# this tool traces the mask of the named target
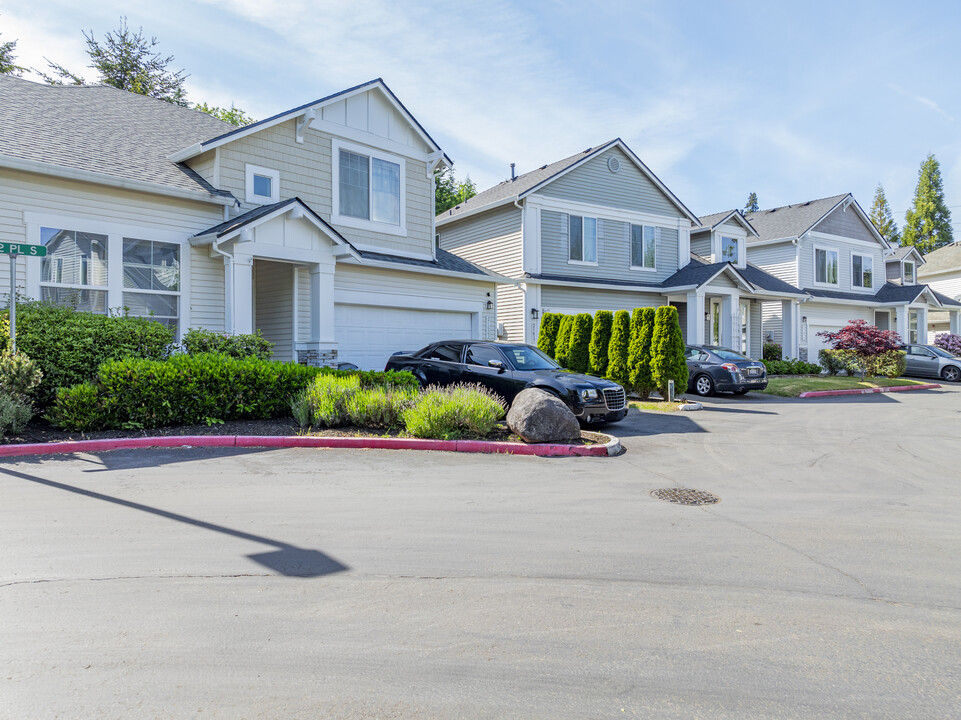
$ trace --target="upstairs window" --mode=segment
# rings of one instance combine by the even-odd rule
[[[729,262],[735,264],[739,263],[739,245],[737,239],[729,237],[721,237],[721,262]]]
[[[904,280],[905,284],[912,284],[912,285],[916,282],[915,277],[915,263],[906,261],[904,264]]]
[[[245,173],[246,202],[252,204],[267,204],[279,202],[279,171],[254,165],[245,164]]]
[[[656,258],[656,228],[652,226],[631,225],[631,267],[637,269],[654,270]]]
[[[852,283],[853,287],[866,288],[873,288],[873,260],[871,256],[866,256],[855,254],[852,257],[852,264],[853,272]]]
[[[597,222],[596,218],[569,215],[569,262],[592,264],[597,264]]]
[[[815,281],[818,283],[836,285],[838,284],[838,251],[819,248],[815,250]]]
[[[338,155],[338,168],[339,216],[395,226],[402,225],[402,165],[398,162],[341,148]]]

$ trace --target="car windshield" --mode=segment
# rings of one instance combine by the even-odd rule
[[[954,359],[954,356],[949,352],[939,347],[933,346],[929,346],[926,348],[933,352],[937,355],[945,358]]]
[[[712,347],[711,351],[722,360],[746,361],[751,359],[742,354],[726,349],[713,349]]]
[[[502,346],[501,348],[505,353],[517,370],[530,370],[559,369],[559,365],[546,355],[536,348],[524,345],[518,345],[516,346]]]

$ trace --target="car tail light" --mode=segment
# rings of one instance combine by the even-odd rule
[[[736,365],[732,363],[725,363],[720,366],[724,369],[730,372],[735,374],[740,372],[740,368]]]

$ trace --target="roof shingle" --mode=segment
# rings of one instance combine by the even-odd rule
[[[757,232],[759,241],[798,237],[808,230],[822,218],[835,206],[850,194],[846,193],[836,196],[750,213],[745,216]]]

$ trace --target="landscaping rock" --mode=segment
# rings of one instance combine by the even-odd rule
[[[565,403],[550,392],[532,388],[521,391],[516,397],[507,415],[507,423],[511,431],[529,443],[558,442],[568,442],[580,438],[580,427],[576,417]]]

